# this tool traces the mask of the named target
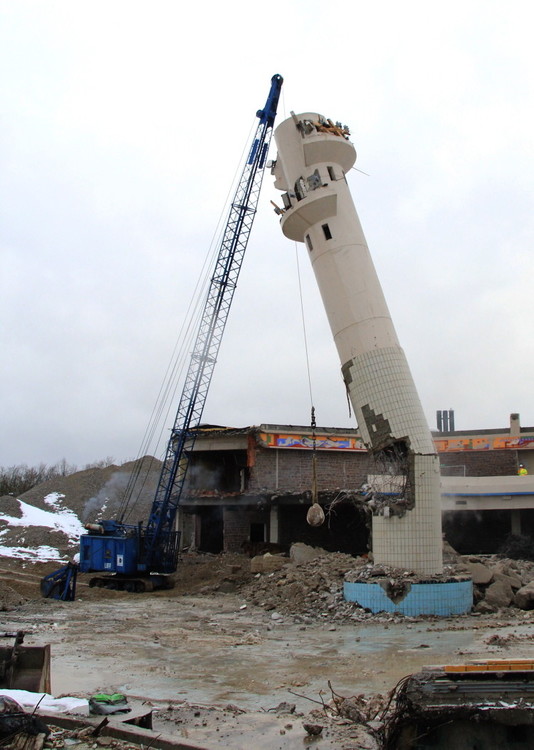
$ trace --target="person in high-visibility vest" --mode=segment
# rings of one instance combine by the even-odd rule
[[[528,471],[527,470],[523,464],[519,464],[518,473],[518,475],[523,476],[528,475]]]

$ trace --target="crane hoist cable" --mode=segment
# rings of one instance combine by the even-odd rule
[[[319,503],[318,494],[317,471],[317,448],[316,427],[315,408],[313,404],[313,398],[309,351],[308,347],[303,298],[297,242],[295,244],[297,272],[304,344],[311,409],[312,452],[311,469],[312,467],[311,488],[311,492],[312,504],[307,513],[306,519],[309,525],[314,526],[319,526],[324,523],[325,517],[323,509]]]
[[[318,493],[317,472],[317,443],[316,430],[315,409],[312,405],[311,410],[312,447],[312,488],[311,493],[312,499],[312,503],[307,512],[306,519],[308,524],[314,527],[322,525],[325,520],[325,515],[323,509],[319,503]]]
[[[318,503],[317,473],[317,459],[316,432],[315,409],[312,404],[311,411],[312,444],[312,492],[311,490],[312,498],[312,504]]]
[[[179,385],[183,379],[183,373],[193,346],[195,334],[198,328],[202,313],[202,302],[206,297],[215,261],[225,229],[225,220],[228,213],[231,199],[239,182],[243,162],[249,149],[252,135],[257,125],[257,117],[252,122],[244,144],[210,243],[196,284],[193,290],[181,328],[173,348],[166,371],[163,378],[135,460],[136,465],[131,473],[126,487],[122,494],[122,501],[117,515],[121,522],[126,522],[136,508],[147,485],[151,471],[159,470],[155,456],[159,454],[159,449],[165,429],[168,424],[170,411],[175,402]],[[140,459],[148,455],[151,459],[146,463]]]
[[[176,535],[174,521],[185,481],[190,457],[193,450],[227,318],[256,212],[283,79],[279,74],[271,78],[271,88],[264,108],[255,112],[259,122],[233,198],[205,300],[178,407],[168,443],[158,485],[145,531],[144,559],[148,569],[154,569],[165,555],[167,542],[173,546]]]
[[[181,533],[176,527],[177,514],[188,466],[197,435],[201,430],[201,419],[225,326],[257,208],[283,79],[279,74],[271,77],[271,86],[264,108],[255,112],[259,121],[232,201],[202,306],[181,394],[148,519],[129,526],[115,519],[103,519],[96,524],[87,524],[87,533],[80,536],[80,572],[103,572],[105,577],[93,579],[95,583],[136,591],[168,586],[168,574],[176,571],[180,547]],[[174,392],[176,384],[165,383],[164,392]]]

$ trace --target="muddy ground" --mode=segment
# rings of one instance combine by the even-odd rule
[[[378,747],[373,732],[380,722],[365,728],[325,706],[336,696],[385,696],[402,677],[430,664],[455,664],[485,658],[534,658],[533,612],[507,608],[493,615],[475,614],[449,619],[374,615],[341,605],[337,608],[334,586],[300,609],[268,593],[270,576],[273,588],[280,589],[280,574],[253,575],[248,558],[238,555],[192,556],[183,559],[173,590],[140,595],[90,589],[84,576],[79,577],[77,601],[68,604],[39,598],[38,580],[55,565],[25,565],[11,561],[0,562],[0,588],[3,606],[1,631],[24,630],[26,645],[52,644],[52,694],[85,697],[100,691],[125,693],[132,705],[153,705],[155,729],[207,748],[287,749],[308,747],[349,749]],[[310,724],[324,727],[318,736],[310,735]],[[376,698],[377,720],[384,702]]]

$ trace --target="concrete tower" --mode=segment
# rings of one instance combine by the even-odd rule
[[[283,191],[282,232],[290,239],[305,243],[319,287],[341,362],[343,376],[363,439],[377,461],[377,473],[402,477],[397,494],[389,501],[382,494],[374,509],[372,546],[375,562],[414,570],[422,574],[433,574],[442,572],[442,551],[439,461],[404,353],[399,343],[351,196],[345,175],[355,162],[356,153],[346,128],[315,113],[305,113],[288,118],[274,132],[279,155],[273,169],[276,187]]]

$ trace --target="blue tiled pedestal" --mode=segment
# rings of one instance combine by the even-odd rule
[[[344,597],[346,601],[356,602],[362,607],[370,610],[374,613],[380,612],[399,613],[410,616],[427,615],[447,616],[465,614],[470,611],[473,605],[473,587],[472,580],[461,580],[452,582],[426,583],[406,583],[405,591],[402,596],[397,595],[392,600],[387,592],[387,582],[383,584],[376,582],[344,582]]]

